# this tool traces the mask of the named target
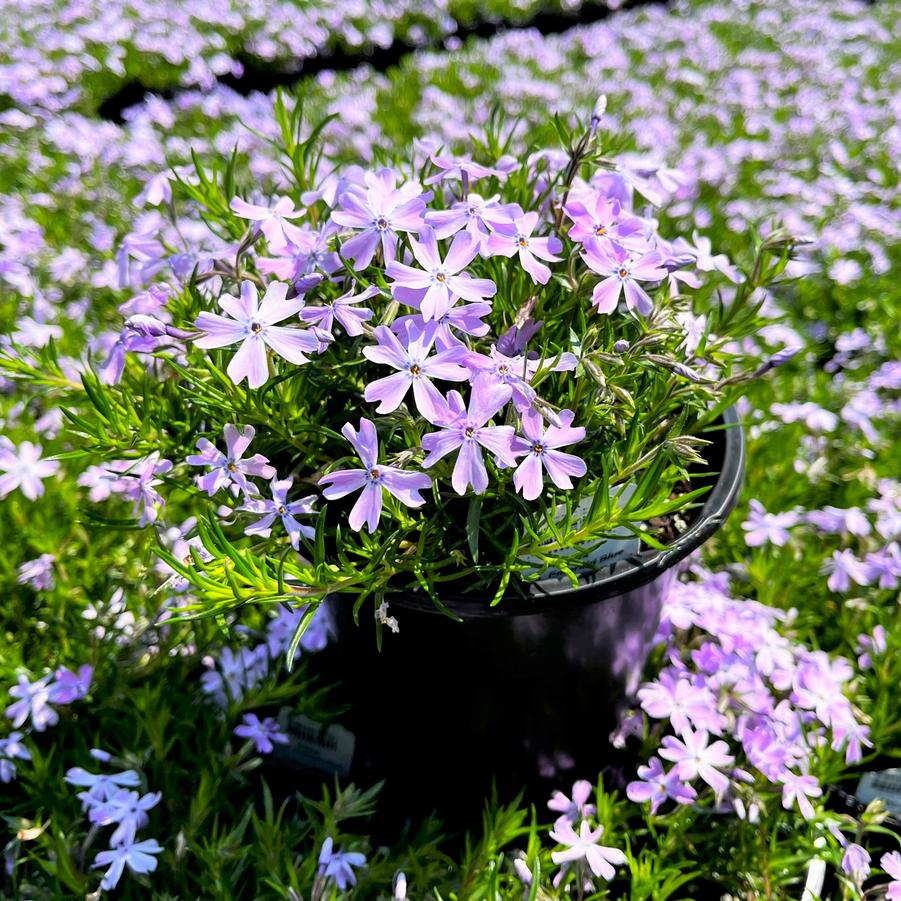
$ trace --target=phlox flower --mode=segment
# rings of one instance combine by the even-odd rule
[[[82,808],[87,811],[93,809],[97,805],[105,802],[123,788],[137,788],[140,784],[140,776],[135,770],[128,770],[108,775],[92,773],[80,767],[74,767],[67,770],[64,779],[66,783],[84,788],[77,796],[82,803]]]
[[[461,180],[466,187],[472,181],[491,176],[500,176],[504,174],[497,169],[476,163],[467,156],[447,156],[433,153],[430,160],[440,171],[424,179],[424,184],[431,184],[450,179]]]
[[[729,785],[729,779],[719,770],[726,767],[731,767],[734,762],[734,757],[728,753],[728,746],[725,741],[718,740],[708,745],[708,733],[703,730],[696,731],[684,730],[681,734],[681,739],[668,735],[663,738],[659,756],[676,764],[675,771],[679,779],[687,782],[699,777],[713,789],[717,796],[723,796]]]
[[[316,499],[314,495],[306,496],[298,500],[288,502],[287,497],[294,480],[273,478],[270,483],[271,499],[251,497],[238,509],[261,516],[258,521],[244,528],[245,534],[269,537],[275,520],[280,519],[289,536],[293,549],[298,550],[301,536],[313,538],[316,532],[312,527],[303,525],[295,518],[300,515],[308,516],[316,514],[313,505]]]
[[[0,492],[0,499],[4,498],[18,487],[27,499],[33,501],[44,494],[43,480],[57,473],[61,467],[59,461],[41,459],[42,447],[29,441],[24,441],[16,447],[6,436],[0,436]]]
[[[701,271],[707,272],[716,270],[726,276],[731,282],[738,283],[744,281],[744,277],[732,263],[725,254],[712,255],[712,244],[711,240],[695,231],[693,235],[694,247],[690,246],[690,251],[696,258],[695,265]]]
[[[88,664],[82,664],[75,673],[64,666],[56,671],[54,680],[49,687],[49,699],[52,703],[61,704],[69,704],[82,699],[89,693],[93,678],[94,668]]]
[[[852,551],[848,549],[834,551],[831,557],[823,564],[823,571],[830,574],[827,580],[827,586],[831,592],[846,592],[850,589],[852,582],[862,586],[869,585],[873,577],[872,569],[868,563],[855,557]]]
[[[853,507],[844,509],[826,505],[820,510],[809,511],[804,517],[807,522],[821,531],[831,533],[847,533],[852,535],[863,536],[869,535],[871,531],[871,525],[867,517],[859,507]]]
[[[543,489],[543,470],[558,488],[569,491],[573,486],[571,477],[582,477],[587,471],[587,466],[582,459],[572,454],[563,452],[559,448],[580,442],[585,438],[585,427],[572,427],[574,413],[566,409],[559,413],[560,425],[549,425],[545,430],[542,416],[533,408],[522,414],[522,428],[526,438],[514,437],[510,448],[515,457],[525,456],[515,471],[513,479],[515,487],[528,500],[533,500],[540,496]]]
[[[788,511],[781,513],[768,513],[758,500],[751,499],[748,517],[742,524],[742,528],[747,532],[745,540],[747,545],[751,547],[757,547],[770,543],[780,547],[785,545],[790,539],[788,529],[793,527],[801,521],[800,514],[795,511]]]
[[[294,608],[280,606],[276,615],[269,623],[266,630],[266,642],[270,655],[273,659],[287,652],[298,626],[307,609],[306,605]],[[309,652],[316,652],[324,649],[335,632],[329,608],[324,604],[320,604],[300,640],[300,648]]]
[[[500,204],[498,195],[484,200],[480,195],[470,192],[465,199],[454,203],[448,210],[428,210],[425,215],[425,223],[433,228],[438,239],[447,239],[461,230],[467,231],[483,243],[493,229],[522,213],[521,209],[515,204]]]
[[[166,503],[156,488],[164,482],[157,477],[171,471],[173,467],[172,461],[160,458],[159,452],[155,451],[131,466],[122,482],[123,493],[134,501],[134,513],[141,511],[139,522],[141,527],[157,522],[160,508]]]
[[[637,767],[638,780],[629,782],[626,788],[627,797],[635,803],[643,803],[650,801],[651,814],[656,813],[660,806],[668,800],[672,800],[680,804],[688,804],[693,802],[697,796],[694,788],[684,783],[678,776],[675,767],[667,772],[658,758],[654,757],[650,760],[648,765]]]
[[[353,289],[321,306],[305,306],[300,312],[300,320],[317,326],[326,332],[332,333],[335,320],[341,325],[348,336],[354,337],[364,334],[365,330],[362,323],[369,321],[375,314],[371,309],[358,307],[358,305],[382,293],[378,287],[371,285],[358,294],[353,294]]]
[[[241,346],[229,362],[227,373],[234,383],[238,384],[246,378],[251,389],[259,388],[268,380],[269,374],[266,347],[293,364],[300,365],[309,362],[306,354],[318,352],[322,342],[331,339],[323,332],[317,332],[275,325],[300,311],[304,304],[304,299],[301,295],[290,300],[286,298],[289,284],[275,281],[267,287],[263,300],[259,303],[257,287],[253,282],[246,280],[241,283],[240,298],[227,294],[219,298],[218,303],[227,316],[204,311],[199,314],[194,326],[205,334],[194,339],[194,345],[203,348],[219,348],[229,346],[240,342]]]
[[[560,817],[549,835],[556,843],[569,846],[564,850],[552,852],[552,860],[557,865],[585,860],[594,875],[609,881],[615,876],[615,867],[626,864],[626,858],[622,850],[598,844],[605,830],[602,824],[592,830],[588,821],[583,819],[577,834],[568,819]]]
[[[788,811],[796,803],[803,817],[808,820],[813,818],[815,812],[809,799],[822,796],[822,790],[815,777],[805,774],[797,774],[788,770],[780,774],[780,780],[783,784],[782,793],[782,807]]]
[[[273,743],[282,744],[287,744],[289,740],[287,735],[282,732],[276,720],[270,716],[260,720],[256,714],[250,713],[244,715],[242,723],[234,729],[234,735],[253,741],[257,752],[261,754],[271,754],[274,748]]]
[[[269,669],[269,657],[267,644],[262,644],[255,648],[242,647],[236,650],[226,646],[221,649],[218,659],[215,663],[208,657],[204,661],[210,668],[201,677],[201,686],[204,693],[211,695],[214,701],[222,707],[227,707],[230,702],[240,702],[246,691],[251,690],[265,678]]]
[[[378,326],[375,331],[377,345],[364,347],[363,354],[369,360],[389,366],[400,371],[370,383],[365,387],[364,398],[368,402],[378,401],[377,413],[388,413],[396,410],[412,387],[417,410],[429,422],[437,422],[446,406],[443,397],[430,379],[434,378],[458,382],[469,379],[469,370],[459,363],[468,355],[464,347],[452,347],[430,355],[437,331],[433,323],[426,323],[423,328],[415,329],[409,321],[399,336],[386,326]]]
[[[18,759],[28,761],[32,758],[27,747],[22,743],[23,733],[14,730],[0,740],[0,783],[10,783],[16,776],[16,766],[14,761]]]
[[[258,454],[245,458],[243,456],[255,434],[255,428],[246,425],[239,431],[236,425],[228,424],[224,428],[226,451],[222,452],[206,438],[198,439],[196,446],[200,453],[188,456],[186,462],[193,466],[206,466],[210,469],[205,475],[198,477],[198,485],[211,497],[224,487],[229,488],[236,497],[238,493],[251,494],[256,492],[255,486],[248,480],[248,476],[257,476],[269,480],[275,477],[276,471],[268,462],[268,458]]]
[[[389,264],[396,259],[397,235],[401,232],[418,232],[422,226],[426,200],[431,195],[423,195],[421,186],[413,181],[397,186],[397,173],[386,168],[376,173],[370,172],[365,173],[365,190],[355,185],[349,186],[338,198],[340,207],[331,214],[331,220],[341,226],[360,230],[359,234],[342,243],[341,255],[354,260],[357,270],[368,267],[376,251],[381,243],[384,262]]]
[[[443,316],[433,320],[429,323],[435,325],[435,345],[440,351],[453,347],[468,347],[456,332],[477,337],[484,337],[490,330],[490,326],[482,320],[491,312],[492,307],[489,302],[482,302],[458,304],[456,296],[451,296],[452,305]],[[397,317],[391,328],[397,334],[402,334],[408,322],[420,328],[426,324],[420,314]],[[412,300],[408,305],[413,305]]]
[[[239,197],[233,197],[229,206],[235,214],[242,218],[257,223],[272,250],[280,250],[286,247],[289,240],[295,243],[303,239],[304,233],[302,229],[288,221],[302,216],[306,210],[295,208],[290,197],[280,197],[272,208],[249,203]]]
[[[869,876],[871,856],[861,845],[854,843],[849,843],[845,849],[841,863],[841,869],[857,883],[861,883]]]
[[[659,282],[667,277],[667,271],[663,266],[663,259],[659,251],[651,251],[640,256],[633,255],[625,248],[611,242],[602,243],[595,239],[590,239],[583,247],[581,254],[583,260],[591,270],[605,277],[594,289],[592,301],[598,312],[606,314],[614,312],[623,292],[629,311],[636,310],[643,315],[649,315],[653,308],[651,298],[638,282]]]
[[[50,683],[53,675],[49,674],[32,682],[26,675],[20,673],[17,678],[17,684],[9,689],[9,695],[17,700],[6,708],[5,714],[12,722],[13,728],[17,729],[28,723],[33,730],[40,732],[57,723],[59,719],[58,713],[50,704]]]
[[[880,859],[880,865],[885,872],[891,877],[891,881],[887,887],[886,894],[888,901],[901,901],[901,853],[894,851],[883,855]]]
[[[620,201],[605,196],[601,193],[587,194],[570,200],[563,207],[565,213],[573,222],[568,234],[571,240],[583,243],[593,239],[612,242],[635,249],[646,249],[647,243],[644,238],[645,225],[638,217],[623,211]]]
[[[99,852],[96,856],[93,868],[109,866],[101,882],[101,889],[108,891],[114,889],[120,880],[126,866],[132,872],[138,874],[145,874],[155,871],[157,864],[156,855],[162,852],[162,848],[154,838],[141,841],[123,844],[106,851]]]
[[[54,555],[45,553],[34,559],[22,563],[17,569],[17,584],[28,584],[37,591],[52,590],[55,584],[54,571],[53,567],[56,559]]]
[[[522,267],[528,272],[534,282],[544,285],[551,279],[551,269],[538,260],[557,263],[561,258],[555,255],[562,250],[562,244],[556,236],[534,237],[533,233],[538,224],[539,214],[533,211],[517,218],[513,221],[496,223],[492,232],[484,243],[485,256],[499,256],[511,257],[516,254]]]
[[[333,839],[329,836],[324,841],[319,857],[319,872],[325,879],[333,882],[339,891],[344,891],[349,887],[356,885],[357,879],[354,869],[366,866],[366,856],[359,852],[347,852],[334,849]]]
[[[158,792],[141,795],[136,791],[120,788],[105,800],[94,805],[89,812],[89,819],[93,824],[101,826],[117,824],[116,828],[109,839],[112,846],[134,843],[137,830],[146,826],[149,821],[147,811],[158,805],[162,794]]]
[[[349,422],[342,429],[342,434],[350,442],[365,468],[332,471],[320,479],[319,484],[325,497],[329,500],[341,498],[355,491],[363,489],[350,513],[349,522],[352,529],[359,531],[365,523],[370,533],[374,532],[380,519],[383,503],[382,490],[386,491],[406,506],[416,508],[426,502],[419,492],[429,489],[432,483],[431,479],[423,473],[407,472],[399,468],[379,463],[378,435],[374,424],[369,419],[361,418],[358,432]]]
[[[572,798],[570,799],[559,790],[554,792],[548,803],[548,808],[564,816],[571,822],[576,822],[596,814],[596,806],[587,802],[593,791],[593,785],[586,780],[579,780],[574,783],[572,790]]]
[[[487,426],[488,421],[494,417],[510,399],[511,389],[505,385],[484,383],[478,380],[472,386],[468,410],[459,391],[449,392],[447,411],[438,424],[441,430],[423,435],[422,446],[429,453],[422,465],[428,468],[453,451],[459,449],[452,476],[452,487],[462,496],[470,485],[476,494],[483,494],[488,485],[488,474],[483,460],[482,447],[494,453],[504,466],[515,466],[516,462],[511,446],[515,434],[512,427],[503,425]]]
[[[400,302],[416,301],[424,320],[440,319],[451,307],[452,294],[475,303],[494,296],[496,289],[495,283],[488,279],[473,279],[461,271],[479,254],[480,241],[467,232],[460,232],[455,235],[445,258],[442,260],[434,231],[426,225],[420,231],[419,240],[409,239],[414,256],[422,270],[396,261],[389,262],[385,274],[393,280],[392,291]]]

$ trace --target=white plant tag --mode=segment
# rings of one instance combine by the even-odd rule
[[[877,772],[867,772],[862,776],[855,793],[857,800],[866,805],[876,799],[882,800],[889,811],[897,816],[901,816],[901,767]]]
[[[638,553],[640,549],[640,539],[624,526],[611,530],[610,535],[622,537],[610,537],[598,543],[596,547],[580,560],[579,566],[573,566],[573,571],[579,575],[591,575],[602,569],[613,565],[619,561]],[[592,498],[584,498],[573,511],[573,525],[576,529],[583,523],[590,510]],[[523,572],[523,576],[532,576],[541,572],[541,579],[558,579],[565,578],[564,574],[558,567],[549,567],[543,571],[536,566]],[[623,487],[612,490],[614,498],[619,507],[625,505],[634,493],[636,486],[633,481]],[[541,560],[535,557],[525,556],[522,561],[541,565]],[[557,520],[562,521],[565,516],[565,509],[562,505],[557,508]],[[571,556],[577,553],[576,549],[567,549],[559,553],[564,557]],[[586,542],[587,547],[595,542]]]
[[[355,737],[350,731],[338,724],[325,725],[300,714],[294,713],[284,707],[279,714],[279,723],[290,739],[286,746],[276,746],[276,751],[295,765],[301,768],[327,774],[337,774],[345,778],[349,773],[355,745]]]

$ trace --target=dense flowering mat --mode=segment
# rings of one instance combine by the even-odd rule
[[[0,897],[58,899],[114,888],[126,897],[709,897],[719,892],[769,898],[799,897],[807,875],[825,864],[832,897],[851,898],[894,879],[889,896],[901,892],[896,822],[877,806],[842,806],[864,772],[891,767],[898,756],[897,714],[901,508],[899,427],[898,151],[897,5],[794,2],[684,3],[632,11],[552,37],[516,31],[454,51],[419,53],[384,75],[366,69],[301,82],[303,142],[323,116],[322,156],[281,165],[285,121],[298,106],[292,96],[238,95],[213,82],[245,46],[264,59],[301,58],[327,47],[414,42],[450,32],[454,7],[266,7],[255,17],[234,6],[191,15],[161,4],[101,9],[34,4],[4,21],[0,163],[0,319],[2,347],[0,530],[8,547],[1,562],[0,675],[9,692],[0,734],[0,805],[6,824]],[[683,235],[700,281],[728,293],[752,264],[753,234],[807,236],[811,241],[764,298],[761,326],[740,352],[764,360],[786,347],[801,349],[743,402],[750,459],[744,501],[721,536],[688,566],[669,599],[645,680],[614,741],[634,750],[634,771],[573,773],[546,807],[494,801],[465,853],[440,840],[440,814],[389,849],[368,837],[367,816],[379,803],[369,786],[316,789],[299,799],[279,785],[277,760],[289,742],[284,708],[318,719],[331,716],[327,687],[310,680],[308,662],[331,639],[328,620],[318,615],[294,643],[304,611],[247,607],[212,620],[177,621],[178,608],[206,598],[178,569],[209,554],[197,531],[201,507],[176,493],[192,462],[203,491],[234,512],[228,489],[271,478],[271,461],[258,457],[253,434],[170,417],[179,405],[162,390],[153,405],[129,408],[114,391],[162,371],[152,354],[178,346],[193,325],[173,300],[254,222],[264,224],[273,278],[333,275],[337,248],[360,261],[374,246],[327,174],[334,165],[358,186],[385,163],[404,160],[409,178],[456,185],[453,159],[468,157],[502,174],[511,159],[530,171],[558,171],[567,161],[564,137],[588,119],[599,93],[607,95],[602,127],[634,191],[634,211],[667,236]],[[121,127],[89,115],[95,104],[158,55],[169,62],[157,74],[198,88],[132,108]],[[271,500],[252,500],[239,529],[271,533],[289,551],[300,542],[308,508],[277,482]],[[347,333],[366,318],[365,290],[305,321]],[[305,179],[303,205],[344,210],[322,227],[274,204]],[[683,319],[689,364],[701,370],[705,321]],[[160,452],[180,442],[191,444],[194,461]],[[256,381],[247,359],[229,381]],[[404,616],[392,608],[381,616],[401,631]],[[204,295],[206,316],[224,311]]]

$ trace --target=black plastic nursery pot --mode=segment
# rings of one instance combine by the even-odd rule
[[[622,708],[637,689],[660,619],[662,604],[677,572],[676,565],[718,531],[738,500],[744,472],[744,439],[737,415],[731,408],[705,437],[714,442],[705,449],[707,475],[692,481],[692,487],[713,483],[702,509],[677,539],[664,551],[644,550],[584,578],[576,589],[567,578],[547,579],[532,584],[530,597],[509,597],[492,607],[489,598],[464,594],[442,595],[442,600],[463,622],[439,613],[426,595],[415,593],[388,596],[389,612],[399,620],[399,634],[384,631],[381,651],[377,650],[374,621],[367,615],[354,623],[351,598],[328,599],[337,635],[330,647],[316,656],[314,669],[325,682],[338,682],[333,698],[348,707],[339,720],[345,754],[350,752],[347,730],[354,736],[349,776],[358,786],[386,780],[381,805],[396,821],[435,811],[449,823],[475,823],[494,782],[501,800],[511,800],[521,790],[542,806],[553,788],[568,790],[574,778],[593,779],[617,757],[608,739]]]

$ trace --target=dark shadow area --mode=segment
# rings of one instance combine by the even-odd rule
[[[562,33],[576,26],[593,24],[623,10],[652,5],[666,5],[669,0],[626,0],[614,10],[602,5],[589,4],[573,14],[554,12],[540,13],[522,22],[486,21],[461,26],[453,33],[433,42],[416,47],[399,39],[386,48],[376,48],[368,52],[335,50],[302,61],[298,67],[291,69],[280,69],[275,65],[243,53],[236,54],[244,72],[239,76],[226,74],[218,78],[219,83],[245,96],[255,92],[267,93],[281,86],[290,86],[324,71],[348,71],[365,64],[380,73],[398,65],[405,57],[418,51],[438,49],[448,39],[463,40],[472,37],[483,39],[511,30],[534,29],[545,35]],[[194,88],[178,86],[162,90],[149,89],[139,81],[130,81],[98,106],[98,115],[103,119],[120,124],[124,122],[124,110],[141,102],[150,94],[168,99]]]

